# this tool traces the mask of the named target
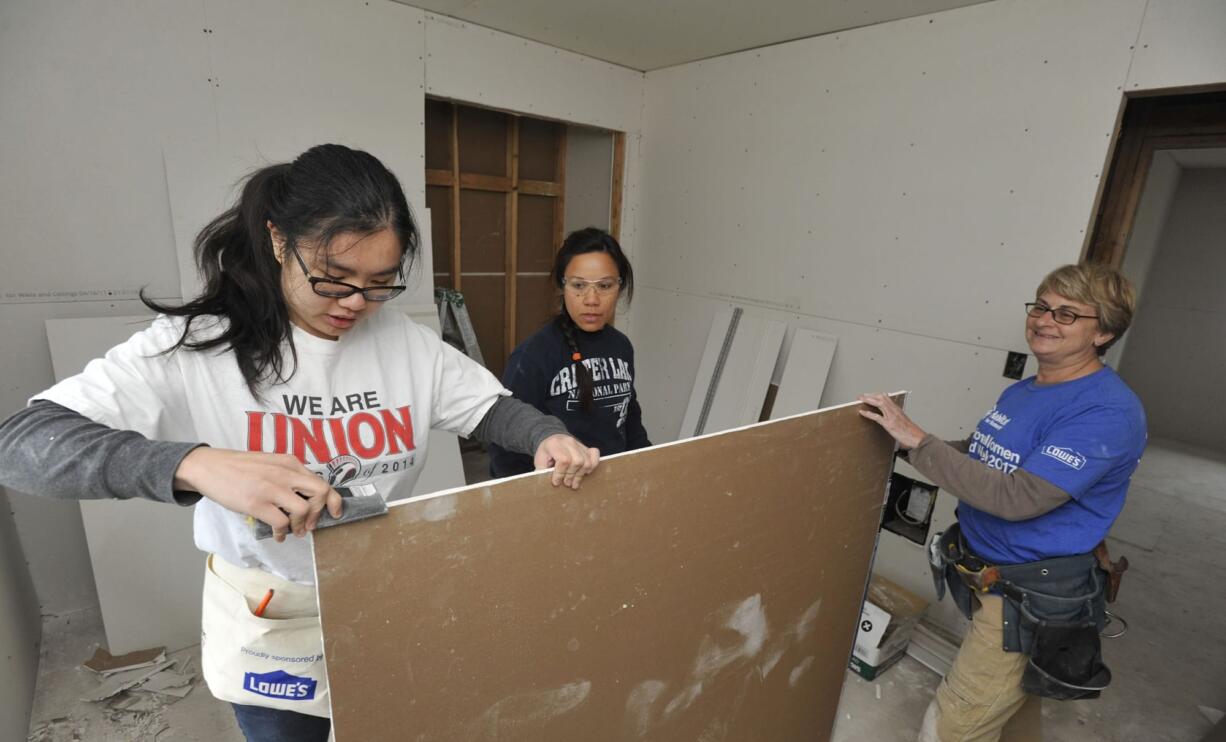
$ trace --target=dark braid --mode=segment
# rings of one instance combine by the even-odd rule
[[[590,414],[594,409],[594,392],[593,381],[590,370],[582,360],[582,355],[578,345],[578,339],[576,333],[577,328],[569,314],[563,306],[556,320],[565,340],[572,351],[573,366],[579,383],[581,394],[580,398],[582,409]]]
[[[552,282],[559,291],[559,313],[555,320],[572,353],[572,358],[581,393],[580,398],[582,409],[589,413],[594,411],[594,396],[593,381],[590,370],[583,362],[583,357],[578,344],[578,329],[566,309],[564,292],[565,272],[572,258],[581,254],[599,252],[609,255],[617,267],[622,280],[621,293],[628,300],[632,297],[634,284],[633,271],[629,262],[619,244],[607,231],[594,227],[588,227],[569,233],[557,253],[551,273]]]

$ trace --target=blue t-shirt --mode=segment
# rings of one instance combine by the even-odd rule
[[[957,516],[969,548],[989,563],[1014,564],[1089,552],[1104,538],[1123,507],[1128,485],[1146,444],[1146,419],[1139,399],[1110,367],[1105,367],[1093,374],[1063,383],[1039,386],[1033,376],[1009,386],[979,423],[970,441],[969,457],[1008,474],[1019,468],[1043,479],[1067,493],[1072,500],[1049,512],[1026,521],[1007,521],[960,502]]]

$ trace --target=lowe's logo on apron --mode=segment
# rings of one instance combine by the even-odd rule
[[[294,676],[282,670],[265,673],[257,673],[247,672],[244,676],[244,689],[251,692],[271,698],[291,700],[311,700],[315,697],[317,681],[307,677]]]

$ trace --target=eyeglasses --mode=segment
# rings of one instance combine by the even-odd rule
[[[291,245],[290,248],[314,292],[318,295],[330,298],[345,298],[360,292],[366,301],[381,302],[391,300],[406,290],[406,286],[400,285],[360,287],[340,281],[312,276],[305,262],[299,253],[296,247]]]
[[[577,296],[585,296],[589,288],[594,288],[598,295],[606,295],[618,291],[622,285],[623,279],[619,277],[615,278],[605,278],[594,280],[589,280],[576,277],[565,278],[563,284],[568,293]]]
[[[1065,308],[1052,308],[1042,303],[1036,302],[1025,304],[1027,315],[1033,318],[1040,318],[1045,314],[1050,313],[1056,323],[1063,325],[1072,325],[1078,320],[1084,318],[1099,319],[1098,315],[1082,315]]]

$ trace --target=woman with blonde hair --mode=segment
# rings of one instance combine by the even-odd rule
[[[1128,329],[1135,307],[1135,292],[1127,279],[1115,270],[1095,263],[1063,266],[1043,278],[1033,302],[1026,304],[1025,340],[1038,363],[1037,375],[1008,386],[965,441],[944,442],[923,430],[884,394],[863,394],[863,416],[878,423],[895,438],[910,464],[959,500],[956,524],[932,540],[931,555],[940,595],[947,584],[956,603],[972,624],[927,713],[921,735],[922,740],[994,740],[1030,695],[1063,699],[1096,697],[1111,679],[1101,660],[1098,632],[1104,627],[1107,576],[1096,553],[1123,507],[1129,482],[1146,445],[1146,419],[1139,399],[1101,357]]]

